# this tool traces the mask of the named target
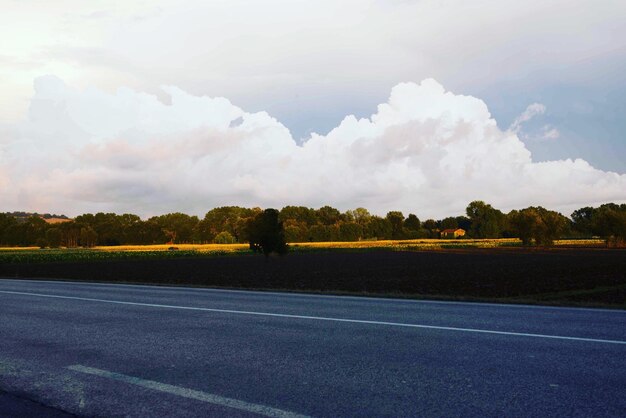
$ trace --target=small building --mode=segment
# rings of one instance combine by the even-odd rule
[[[462,237],[465,235],[466,231],[460,228],[455,228],[457,229],[446,229],[440,232],[440,237],[443,238],[453,239],[457,238]]]

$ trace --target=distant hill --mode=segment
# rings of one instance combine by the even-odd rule
[[[36,216],[41,218],[48,223],[53,224],[57,223],[61,223],[71,221],[71,219],[65,215],[60,215],[47,213],[43,214],[27,212],[7,212],[6,214],[14,217],[19,221],[24,221],[33,216]]]
[[[73,220],[66,217],[63,218],[59,217],[53,217],[55,216],[48,218],[43,218],[45,222],[51,224],[55,224],[67,222],[71,222],[69,221]]]

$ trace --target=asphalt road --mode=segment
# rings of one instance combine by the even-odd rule
[[[325,417],[370,416],[626,416],[626,311],[401,300],[201,289],[11,280],[0,280],[0,416],[64,416],[68,414],[92,416],[308,416]]]

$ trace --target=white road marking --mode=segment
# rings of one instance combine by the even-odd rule
[[[626,341],[565,336],[502,331],[480,329],[438,326],[418,324],[352,319],[315,316],[249,311],[183,306],[112,300],[69,296],[23,292],[11,291],[0,291],[0,293],[62,299],[126,305],[185,310],[211,312],[274,317],[313,320],[365,324],[427,329],[478,333],[541,338],[602,343],[617,344],[626,345]]]
[[[250,403],[213,394],[158,382],[99,369],[78,365],[70,365],[67,369],[78,372],[93,375],[118,381],[154,390],[221,406],[249,412],[268,417],[283,418],[308,418],[307,416],[259,404]]]
[[[127,287],[144,288],[164,290],[175,290],[210,293],[226,293],[264,295],[275,295],[281,297],[296,297],[326,299],[334,299],[339,298],[347,300],[402,303],[411,304],[425,304],[456,305],[478,307],[486,307],[491,306],[496,307],[541,310],[566,310],[600,312],[608,312],[616,314],[626,314],[626,310],[622,309],[575,307],[577,306],[559,306],[533,305],[518,303],[481,302],[427,299],[396,298],[390,297],[338,295],[318,293],[304,293],[300,291],[247,290],[243,289],[179,286],[166,284],[160,285],[121,283],[115,283],[80,281],[32,279],[22,279],[0,278],[0,281],[43,283],[61,284],[89,286],[119,287],[120,288]]]

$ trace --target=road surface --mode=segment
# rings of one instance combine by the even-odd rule
[[[0,416],[36,415],[41,416],[271,416],[276,417],[425,416],[626,416],[626,311],[403,300],[185,288],[2,279],[0,283]]]

